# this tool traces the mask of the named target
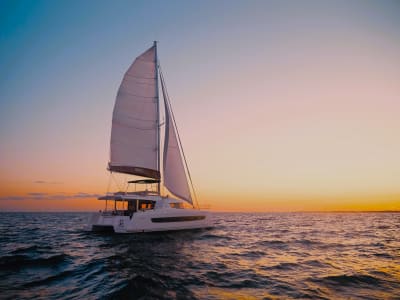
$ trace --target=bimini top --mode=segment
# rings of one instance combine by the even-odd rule
[[[128,181],[128,183],[141,184],[153,184],[158,183],[161,181],[157,179],[142,179],[138,180]]]

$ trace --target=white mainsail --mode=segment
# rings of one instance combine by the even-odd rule
[[[124,76],[117,95],[113,113],[111,137],[111,144],[109,170],[117,172],[159,179],[160,175],[158,167],[158,95],[156,61],[156,47],[155,45],[136,58],[136,59],[127,71]]]
[[[182,199],[192,204],[193,204],[183,161],[175,128],[173,117],[165,89],[163,78],[161,75],[161,83],[163,94],[165,109],[165,133],[164,144],[163,167],[163,178],[165,187],[172,193]]]

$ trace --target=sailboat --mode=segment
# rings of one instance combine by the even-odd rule
[[[153,46],[137,57],[125,74],[118,91],[113,112],[110,149],[110,160],[108,164],[108,170],[111,176],[115,173],[136,176],[135,180],[130,180],[125,183],[126,188],[112,193],[108,191],[105,195],[97,199],[105,201],[105,210],[94,213],[89,217],[88,229],[92,231],[109,231],[119,233],[166,231],[207,228],[212,227],[211,215],[208,211],[199,209],[189,170],[183,150],[163,75],[157,58],[157,42]],[[161,103],[164,108],[164,121],[161,121]],[[159,84],[161,86],[162,102],[159,95]]]

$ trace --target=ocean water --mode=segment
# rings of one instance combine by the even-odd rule
[[[308,299],[400,299],[400,213],[215,213],[215,228],[208,230],[124,235],[87,233],[82,228],[88,217],[88,213],[0,213],[0,299]]]

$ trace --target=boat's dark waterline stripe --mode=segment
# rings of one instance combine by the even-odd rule
[[[171,222],[177,222],[190,221],[194,221],[201,220],[205,219],[205,216],[183,216],[181,217],[169,217],[155,218],[151,218],[152,222],[160,223]]]
[[[92,225],[92,231],[99,232],[114,232],[114,227],[111,225]]]

